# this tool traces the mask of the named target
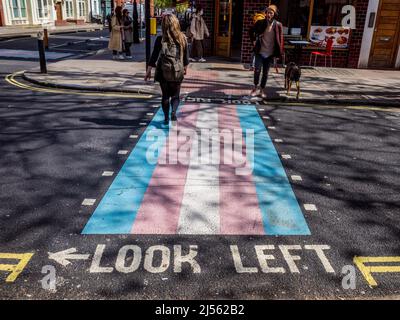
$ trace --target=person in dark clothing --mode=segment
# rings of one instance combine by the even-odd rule
[[[128,59],[132,58],[131,49],[130,50],[133,40],[133,21],[131,17],[129,16],[129,12],[127,9],[123,9],[122,13],[123,15],[124,35],[124,46],[126,57]]]
[[[163,16],[162,23],[162,35],[157,37],[154,46],[145,78],[147,82],[151,77],[151,72],[153,67],[156,68],[155,81],[159,82],[162,90],[162,107],[165,117],[164,124],[169,125],[169,116],[170,106],[172,105],[171,121],[177,121],[176,112],[180,102],[180,90],[183,77],[186,73],[187,67],[189,63],[186,37],[184,35],[180,30],[179,21],[175,15],[171,14],[167,14]],[[168,50],[168,52],[173,52],[173,59],[176,59],[173,66],[177,74],[179,74],[180,66],[182,67],[182,74],[175,79],[173,75],[165,73],[165,62],[162,60]]]
[[[283,54],[283,46],[284,42],[283,37],[283,28],[281,23],[276,20],[277,12],[277,7],[274,5],[270,5],[266,11],[266,19],[261,19],[256,22],[253,28],[250,29],[250,38],[253,43],[255,56],[254,81],[254,87],[251,92],[251,96],[256,96],[260,82],[261,70],[262,72],[261,85],[258,93],[262,98],[266,98],[265,89],[268,77],[269,69],[275,58],[280,58]]]

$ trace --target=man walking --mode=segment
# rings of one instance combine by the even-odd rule
[[[268,77],[269,69],[275,58],[280,58],[283,53],[283,46],[284,42],[283,37],[283,28],[281,23],[276,20],[278,10],[275,5],[270,5],[266,10],[266,18],[258,21],[256,23],[249,33],[254,46],[255,59],[254,78],[254,87],[251,92],[251,96],[254,97],[258,95],[265,100],[266,96],[265,89]],[[262,72],[261,83],[260,82],[261,71]],[[260,88],[258,87],[260,83]]]

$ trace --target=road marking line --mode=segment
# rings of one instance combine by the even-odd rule
[[[96,201],[96,199],[91,199],[87,198],[83,200],[82,205],[85,206],[90,206],[94,205],[94,204]]]
[[[281,139],[275,139],[273,140],[277,143],[281,143],[284,141]]]
[[[151,116],[155,115],[153,114],[155,113],[146,113],[146,115]]]
[[[370,266],[372,265],[367,266],[364,264],[369,263],[383,263],[396,262],[400,262],[400,256],[390,256],[368,257],[364,257],[360,256],[360,257],[355,256],[353,259],[354,264],[358,267],[360,271],[370,286],[376,286],[378,285],[376,281],[372,276],[372,273],[400,273],[400,265],[396,266]]]
[[[264,119],[270,119],[270,117],[266,116],[261,117]]]
[[[128,154],[129,151],[125,150],[119,150],[118,153],[118,155],[124,155]]]
[[[281,160],[263,123],[254,105],[238,105],[237,108],[242,130],[253,130],[254,134],[254,148],[246,149],[246,154],[249,165],[253,170],[253,174],[255,182],[259,205],[262,213],[265,232],[268,235],[310,235],[310,231],[301,209],[282,164]]]
[[[113,176],[114,172],[110,171],[104,171],[102,174],[102,176]]]
[[[268,126],[268,129],[272,130],[276,130],[276,127],[274,126]]]
[[[306,211],[317,211],[317,207],[313,204],[304,204],[304,207]]]
[[[212,144],[210,150],[209,146],[210,137],[203,134],[199,136],[199,140],[193,142],[199,144],[190,150],[190,159],[180,212],[177,234],[220,234],[220,225],[219,204],[220,200],[219,181],[219,164],[207,163],[206,159],[211,159],[214,154],[219,150],[220,145]],[[210,130],[218,128],[218,116],[217,109],[209,106],[199,111],[196,126],[199,129]],[[199,181],[204,181],[207,183],[202,185]],[[207,149],[203,148],[204,145],[209,147]],[[199,157],[199,148],[201,152]]]
[[[291,155],[285,154],[283,154],[282,157],[284,159],[291,159],[292,158]]]
[[[292,175],[291,178],[293,181],[302,181],[302,177],[298,175]]]
[[[14,254],[16,253],[0,253],[0,259],[15,259],[20,261],[16,264],[0,264],[0,271],[12,272],[8,275],[8,276],[5,281],[8,282],[14,282],[19,275],[24,269],[34,254],[35,253]]]
[[[134,139],[138,138],[138,135],[130,135],[129,137],[130,139]]]
[[[111,185],[87,223],[81,234],[129,234],[141,203],[159,158],[159,151],[165,144],[167,135],[169,131],[169,127],[159,127],[159,125],[164,119],[163,111],[159,109],[147,128],[138,141]],[[154,154],[155,163],[148,160],[148,151]]]
[[[118,97],[126,98],[143,99],[151,99],[154,95],[146,94],[140,95],[136,94],[122,93],[116,93],[86,92],[77,90],[69,89],[59,89],[53,88],[55,89],[36,87],[24,84],[16,80],[15,81],[15,76],[21,75],[25,70],[5,76],[5,81],[12,85],[20,88],[26,90],[47,93],[59,93],[79,95],[90,96],[95,96]]]

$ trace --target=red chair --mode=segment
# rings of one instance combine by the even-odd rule
[[[332,69],[332,58],[333,54],[332,53],[333,44],[333,40],[334,39],[330,38],[326,41],[326,44],[325,51],[321,52],[322,51],[315,51],[311,52],[310,57],[309,65],[311,65],[311,63],[313,55],[315,55],[314,66],[316,66],[317,58],[319,56],[324,56],[325,58],[325,68],[327,65],[327,57],[330,57],[331,67]]]

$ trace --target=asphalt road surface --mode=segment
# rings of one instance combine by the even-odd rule
[[[204,128],[255,125],[253,184],[227,178],[218,166],[190,165],[184,173],[193,184],[179,184],[182,171],[160,175],[158,180],[143,182],[150,165],[140,161],[146,151],[143,137],[153,124],[163,133],[157,99],[146,99],[34,91],[13,86],[4,80],[6,74],[31,66],[28,62],[12,65],[1,60],[0,110],[0,299],[7,299],[105,299],[281,299],[400,298],[400,288],[400,197],[400,109],[280,104],[242,106],[198,103],[189,99],[182,104],[179,124]],[[168,233],[159,232],[176,217],[161,216],[164,207],[184,207],[185,219],[178,222],[181,229]],[[142,230],[134,221],[132,229],[119,233],[112,228],[128,217],[131,203],[143,205],[137,214]],[[229,223],[225,229],[219,227],[222,212]],[[262,210],[269,207],[276,215],[271,217]],[[224,189],[215,182],[225,177]],[[136,171],[126,180],[124,174],[130,170]],[[96,234],[109,227],[109,234]],[[288,218],[294,211],[297,215],[292,221]],[[235,192],[248,187],[245,193]],[[174,189],[184,190],[184,196]],[[163,197],[166,191],[171,198]],[[144,230],[154,230],[147,235]]]

